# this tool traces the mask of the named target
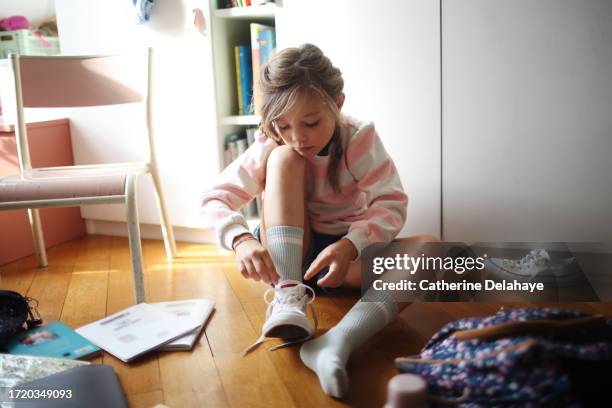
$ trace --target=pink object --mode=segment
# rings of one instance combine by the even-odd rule
[[[36,36],[43,45],[44,46],[47,48],[51,48],[51,45],[43,36],[36,32],[33,32],[34,36]]]
[[[29,143],[32,162],[35,167],[60,166],[69,166],[74,164],[73,160],[69,124],[68,120],[64,119],[28,124]],[[26,210],[18,209],[7,211],[0,211],[0,265],[7,263],[34,253],[34,248],[31,231]],[[47,208],[41,209],[41,215],[46,244],[50,247],[86,234],[85,224],[81,216],[79,207],[68,207],[66,208]],[[16,143],[13,126],[9,125],[0,125],[0,177],[15,174],[19,172]]]
[[[30,28],[30,24],[27,18],[23,16],[12,16],[7,18],[0,20],[0,30],[5,31],[11,31]]]
[[[120,56],[92,57],[87,58],[79,57],[43,58],[31,56],[21,56],[20,61],[22,82],[23,106],[27,108],[60,107],[75,107],[109,105],[142,102],[144,97],[141,91],[146,85],[146,75],[141,75],[141,63],[137,56],[124,55]],[[124,66],[131,66],[136,68],[127,71]]]
[[[136,164],[123,166],[101,168],[97,167],[79,168],[69,167],[63,168],[59,167],[37,168],[11,176],[3,177],[0,186],[0,201],[4,202],[29,201],[59,199],[66,199],[80,197],[123,196],[125,192],[125,182],[128,175],[133,173],[136,169],[144,167],[144,165]]]
[[[388,398],[387,403],[383,408],[428,408],[427,393],[427,384],[420,376],[412,374],[400,374],[393,377],[388,384]]]

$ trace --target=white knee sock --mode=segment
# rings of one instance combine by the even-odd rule
[[[289,280],[302,281],[302,255],[304,230],[302,228],[290,226],[275,226],[266,229],[266,236],[268,244],[268,249],[280,278],[280,281]]]
[[[377,291],[371,288],[365,294],[348,312],[336,326],[331,329],[322,336],[307,342],[300,348],[300,356],[303,362],[318,375],[323,391],[327,394],[340,399],[348,389],[348,377],[345,367],[351,352],[395,319],[398,313],[397,303],[390,294],[382,291]]]

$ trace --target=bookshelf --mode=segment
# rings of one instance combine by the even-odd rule
[[[257,126],[260,121],[260,117],[256,115],[234,115],[232,116],[225,116],[220,119],[220,124],[228,126],[236,125],[245,126]]]
[[[237,7],[222,9],[218,9],[214,10],[214,16],[220,18],[249,20],[253,18],[266,18],[272,20],[275,18],[275,13],[277,6],[274,4],[266,4],[264,5],[246,7]]]
[[[244,131],[248,128],[257,126],[261,119],[256,115],[239,115],[239,110],[237,96],[236,73],[234,47],[240,45],[251,45],[251,34],[250,23],[256,23],[276,27],[276,22],[279,6],[273,3],[263,5],[244,7],[220,8],[222,1],[211,0],[211,34],[215,89],[215,99],[217,119],[217,130],[216,147],[219,155],[220,171],[224,169],[224,142],[226,136]],[[245,214],[250,223],[257,216]]]

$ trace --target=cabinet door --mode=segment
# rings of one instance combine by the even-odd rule
[[[440,228],[440,113],[439,3],[427,0],[396,0],[381,2],[346,0],[329,1],[319,0],[308,1],[284,0],[283,6],[277,16],[277,42],[281,48],[309,42],[318,45],[342,72],[345,82],[346,100],[343,111],[362,119],[373,120],[385,146],[395,162],[405,189],[409,195],[408,218],[402,234],[430,233],[438,235]]]
[[[585,241],[612,242],[612,160],[611,114],[612,95],[612,2],[605,0],[547,0],[518,2],[509,0],[443,0],[442,4],[443,86],[443,227],[446,239],[473,241]]]
[[[56,0],[56,5],[62,50],[64,54],[112,53],[150,45],[154,47],[154,122],[157,152],[162,181],[172,223],[177,226],[198,227],[200,223],[199,210],[200,197],[207,178],[217,173],[219,168],[216,140],[216,120],[210,34],[202,35],[192,28],[192,9],[198,7],[203,11],[207,22],[211,22],[208,0],[156,0],[150,24],[136,26],[133,6],[127,0],[92,0],[85,2],[66,0]],[[141,106],[123,106],[75,109],[67,113],[71,120],[75,161],[79,164],[134,161],[146,159],[147,150],[144,136]],[[150,177],[144,176],[139,179],[138,195],[141,223],[160,224]],[[124,221],[125,211],[122,205],[82,206],[83,217],[90,220]]]

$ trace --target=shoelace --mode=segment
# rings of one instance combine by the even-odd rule
[[[315,307],[313,303],[316,296],[314,290],[308,286],[303,284],[299,284],[295,287],[304,287],[313,295],[309,297],[307,292],[300,296],[297,290],[285,293],[279,298],[274,297],[272,301],[268,301],[268,294],[275,291],[275,288],[268,288],[264,294],[264,301],[269,305],[265,316],[268,316],[275,305],[280,306],[280,308],[287,306],[295,307],[296,305],[303,306],[303,305],[310,306],[310,308],[314,323],[314,328],[311,334],[299,339],[293,340],[268,348],[268,350],[272,351],[304,342],[312,338],[318,326],[318,320]],[[266,341],[271,340],[270,338],[266,338],[262,332],[260,337],[252,344],[242,351],[242,357],[254,350]]]

